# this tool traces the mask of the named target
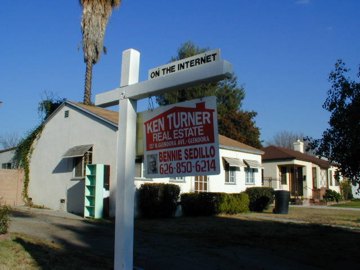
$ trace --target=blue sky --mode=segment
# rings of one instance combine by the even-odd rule
[[[121,7],[112,13],[105,36],[107,51],[93,69],[93,95],[118,87],[120,79],[121,56],[123,49],[134,48],[141,52],[140,80],[146,80],[148,69],[168,63],[171,57],[176,56],[179,46],[189,40],[201,47],[220,48],[224,59],[232,63],[239,84],[244,86],[246,94],[242,109],[257,111],[256,124],[261,130],[261,139],[265,142],[272,139],[275,134],[285,130],[318,138],[327,127],[329,115],[322,107],[329,86],[327,78],[337,59],[341,58],[352,70],[353,79],[360,63],[360,0],[225,0],[221,1],[165,0],[150,1],[146,0],[123,0]],[[22,1],[2,0],[0,11],[0,31],[2,38],[0,44],[0,102],[0,135],[17,134],[22,137],[40,122],[37,110],[38,102],[45,97],[45,93],[53,93],[58,97],[82,102],[85,67],[81,45],[81,34],[80,30],[81,8],[77,0],[57,1],[40,0],[34,1]],[[148,101],[139,103],[140,110],[147,109]]]

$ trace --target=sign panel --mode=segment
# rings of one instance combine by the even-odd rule
[[[220,49],[215,49],[217,50],[213,50],[187,58],[172,62],[168,64],[148,70],[148,80],[163,77],[167,75],[186,70],[210,63],[215,62],[220,60]]]
[[[144,115],[144,122],[143,126],[144,134],[144,163],[145,169],[144,173],[145,177],[154,178],[205,175],[220,174],[219,159],[218,128],[217,122],[216,97],[205,97],[207,98],[198,99],[159,108]]]

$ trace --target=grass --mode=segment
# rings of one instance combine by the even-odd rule
[[[67,250],[60,245],[21,234],[9,234],[7,235],[3,235],[0,239],[0,269],[30,269],[28,270],[38,269],[112,269],[113,262],[108,258],[104,258],[78,250]]]
[[[335,226],[343,227],[354,228],[360,229],[360,211],[347,210],[343,209],[325,208],[316,208],[294,207],[290,206],[288,214],[273,214],[271,209],[266,210],[264,213],[248,213],[243,215],[239,215],[239,218],[243,219],[264,220],[272,219],[281,221],[294,222],[298,222],[308,224]]]
[[[235,215],[225,215],[210,217],[159,219],[136,219],[135,224],[134,259],[134,265],[147,270],[158,269],[266,269],[270,266],[276,265],[279,269],[305,269],[313,267],[321,269],[337,269],[344,268],[355,269],[360,263],[360,257],[356,255],[360,249],[360,211],[340,209],[315,209],[299,207],[290,207],[288,214],[273,214],[271,209],[263,213],[250,213]],[[0,236],[0,269],[113,269],[112,257],[102,257],[79,248],[64,248],[62,245],[21,234],[10,233]]]
[[[267,269],[279,265],[278,269],[305,269],[313,267],[320,269],[329,269],[356,268],[360,263],[360,258],[356,255],[360,249],[360,211],[346,211],[342,214],[336,210],[324,211],[328,209],[291,208],[288,215],[277,215],[270,212],[262,213],[251,213],[235,215],[225,215],[214,217],[185,218],[162,220],[141,220],[137,221],[138,249],[142,246],[153,249],[153,253],[167,257],[171,260],[175,260],[181,256],[180,260],[202,253],[205,258],[197,257],[199,261],[203,260],[204,265],[208,262],[211,268],[203,267],[197,267],[201,269]],[[136,259],[140,266],[150,265],[156,256],[149,258],[138,253]],[[250,262],[250,265],[244,265],[244,260]],[[232,261],[230,253],[237,259]],[[217,267],[216,262],[221,262],[221,266]],[[350,230],[341,227],[354,227]],[[291,262],[287,266],[284,261]],[[156,269],[156,266],[149,269]]]
[[[337,204],[331,206],[335,207],[339,207],[352,208],[360,208],[360,199],[355,199],[353,200],[352,200],[348,202],[343,203],[341,202]]]

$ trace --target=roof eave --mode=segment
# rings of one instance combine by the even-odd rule
[[[219,144],[219,148],[229,150],[241,152],[253,154],[263,155],[264,153],[263,151],[259,150],[254,150],[256,149],[252,150],[243,148],[227,146],[228,145]]]

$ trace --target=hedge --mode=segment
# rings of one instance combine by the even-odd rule
[[[250,211],[261,212],[269,208],[270,204],[273,203],[274,199],[274,190],[273,188],[265,187],[253,187],[251,188],[247,188],[245,192],[249,195],[249,198],[250,202],[249,207]]]
[[[200,193],[185,193],[181,195],[181,203],[183,215],[188,216],[207,216],[214,215],[222,213],[230,214],[234,214],[249,211],[249,199],[247,194],[243,193],[238,194],[216,193],[202,192]]]
[[[141,216],[148,218],[169,217],[174,216],[177,206],[177,202],[179,197],[180,190],[179,186],[174,184],[154,183],[147,183],[142,185],[139,189],[139,209]]]

